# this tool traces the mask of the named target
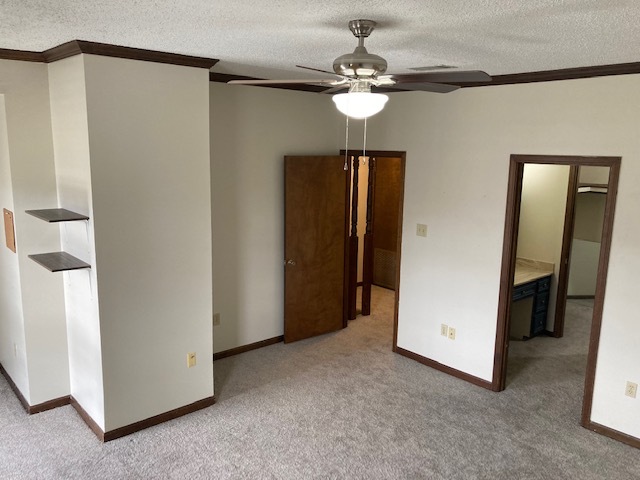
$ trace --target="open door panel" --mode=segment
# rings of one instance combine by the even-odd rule
[[[349,172],[344,170],[344,156],[285,156],[285,285],[284,336],[285,342],[291,342],[338,330],[346,326],[345,296],[346,238],[348,216]]]

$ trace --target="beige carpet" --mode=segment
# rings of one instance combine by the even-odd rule
[[[566,339],[537,338],[512,347],[507,391],[496,394],[446,375],[391,352],[393,292],[375,288],[372,316],[352,321],[346,330],[290,345],[279,344],[215,362],[217,404],[199,412],[102,445],[69,406],[29,417],[25,414],[4,380],[0,380],[0,479],[222,479],[229,478],[274,479],[342,478],[357,479],[624,479],[639,478],[640,451],[579,427],[579,420],[586,353],[583,336],[589,305],[570,305]]]

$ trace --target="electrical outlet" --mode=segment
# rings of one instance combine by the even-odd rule
[[[632,398],[636,398],[637,392],[638,384],[633,382],[627,381],[625,391],[625,395]]]
[[[187,358],[187,362],[188,368],[194,367],[196,364],[196,353],[194,352],[190,352],[192,353],[188,353]]]
[[[215,313],[213,317],[213,326],[219,326],[220,324],[220,313]]]
[[[445,324],[441,324],[441,335],[447,337],[448,335],[448,331],[449,327]]]
[[[449,327],[448,334],[448,338],[452,340],[455,340],[456,336],[456,329],[453,327]]]
[[[417,224],[416,233],[417,236],[426,237],[427,237],[427,225],[423,224]]]

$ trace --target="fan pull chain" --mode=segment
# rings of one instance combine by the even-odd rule
[[[367,128],[367,119],[365,116],[364,121],[364,127],[363,146],[363,151],[364,163],[366,164],[366,148]]]
[[[349,116],[346,116],[346,130],[345,151],[345,155],[344,170],[347,171],[348,169],[348,148],[349,128]]]

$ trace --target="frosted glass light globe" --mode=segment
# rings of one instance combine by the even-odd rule
[[[388,95],[364,92],[353,92],[334,95],[332,98],[338,110],[344,114],[352,118],[361,119],[367,118],[381,111],[388,100]]]

